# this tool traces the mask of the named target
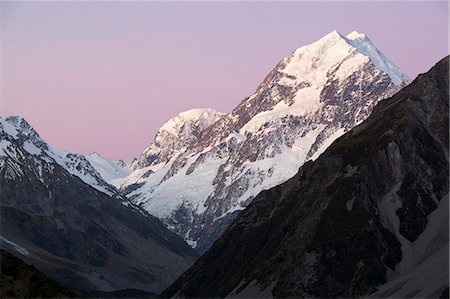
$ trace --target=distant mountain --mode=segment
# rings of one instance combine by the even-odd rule
[[[368,119],[337,140],[315,161],[305,163],[294,177],[277,187],[261,192],[205,254],[169,288],[163,293],[163,297],[239,297],[292,297],[297,298],[362,297],[370,294],[374,298],[437,298],[448,293],[449,281],[449,151],[449,59],[447,56],[427,73],[420,76],[390,99],[378,104]]]
[[[123,178],[127,177],[131,173],[131,169],[124,161],[120,160],[113,160],[102,156],[95,152],[85,156],[85,157],[96,171],[98,172],[102,179],[117,188],[119,188]]]
[[[203,252],[217,239],[239,212],[245,208],[257,194],[291,178],[304,162],[315,159],[337,138],[365,119],[380,100],[393,94],[408,82],[408,78],[376,48],[367,36],[354,31],[345,37],[334,30],[316,42],[298,49],[288,57],[279,62],[251,96],[245,99],[229,114],[218,113],[210,109],[197,109],[185,112],[165,123],[146,150],[130,164],[134,171],[119,183],[109,182],[121,188],[121,192],[130,200],[162,220],[167,227],[182,237],[198,252]]]
[[[196,254],[183,240],[165,228],[157,219],[120,197],[114,187],[104,182],[98,173],[84,156],[70,153],[61,153],[44,142],[35,131],[22,117],[11,117],[6,119],[0,118],[0,206],[1,220],[0,247],[16,253],[26,262],[34,265],[46,275],[67,287],[88,291],[114,291],[124,289],[139,289],[155,293],[160,292],[195,261]]]

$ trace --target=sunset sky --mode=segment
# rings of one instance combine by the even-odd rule
[[[379,2],[91,2],[0,2],[1,49],[0,116],[23,115],[46,141],[57,148],[83,153],[96,151],[103,155],[128,161],[143,151],[152,140],[159,127],[168,119],[187,109],[210,107],[222,112],[229,112],[245,97],[251,94],[277,62],[301,46],[312,42],[335,29],[345,35],[354,30],[365,33],[380,50],[412,78],[427,70],[448,53],[448,2]]]

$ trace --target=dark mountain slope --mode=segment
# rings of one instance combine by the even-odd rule
[[[448,99],[448,57],[391,98],[378,104],[368,119],[332,144],[315,162],[308,162],[300,169],[297,175],[285,183],[259,194],[246,210],[242,212],[226,232],[196,263],[162,294],[163,297],[223,297],[227,296],[248,297],[274,296],[279,297],[358,297],[372,293],[388,280],[399,279],[439,257],[442,269],[436,267],[419,275],[431,278],[426,284],[436,287],[430,291],[423,285],[416,285],[413,289],[401,290],[408,285],[406,278],[382,296],[395,296],[395,292],[404,291],[411,296],[421,297],[438,296],[448,287],[448,250],[448,199]],[[427,228],[427,223],[444,225]]]
[[[1,298],[75,298],[85,297],[83,295],[72,290],[63,287],[58,283],[49,279],[36,268],[32,265],[28,265],[15,256],[4,250],[0,250],[0,263],[1,269],[0,274],[1,278],[0,283],[0,294]]]
[[[34,264],[49,277],[68,287],[89,291],[93,290],[112,291],[129,288],[140,289],[155,293],[159,292],[176,279],[179,274],[190,266],[196,257],[195,253],[181,238],[170,232],[155,218],[131,206],[124,206],[120,200],[109,196],[91,187],[59,165],[43,150],[33,147],[32,143],[6,121],[0,119],[0,201],[1,223],[0,246],[11,251],[16,251],[25,262]]]

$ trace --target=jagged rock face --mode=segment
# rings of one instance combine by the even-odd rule
[[[448,203],[449,181],[448,154],[449,136],[449,58],[447,57],[393,97],[378,104],[369,118],[333,143],[316,161],[305,163],[292,179],[267,191],[261,192],[205,254],[164,293],[162,297],[257,297],[264,296],[287,297],[359,297],[374,293],[372,297],[438,297],[448,289]]]
[[[180,238],[168,230],[155,218],[128,203],[128,208],[120,198],[108,196],[104,190],[100,191],[83,182],[78,176],[69,172],[73,167],[77,170],[85,170],[90,165],[84,158],[82,166],[60,164],[62,157],[42,140],[31,127],[18,126],[16,121],[0,119],[0,198],[1,226],[0,247],[16,252],[26,261],[33,264],[47,275],[65,286],[86,291],[94,290],[111,291],[128,288],[141,289],[156,293],[163,289],[192,264],[196,256],[192,249]],[[68,154],[63,161],[75,161],[79,157]],[[35,132],[30,135],[26,132]]]
[[[131,200],[162,220],[166,226],[181,236],[199,252],[204,252],[224,230],[232,219],[251,202],[256,195],[263,190],[270,188],[291,178],[305,161],[316,159],[331,142],[368,117],[376,103],[398,91],[407,78],[392,63],[390,68],[385,65],[387,60],[364,35],[353,33],[345,37],[336,32],[332,32],[317,42],[298,49],[289,57],[282,60],[259,86],[254,94],[240,103],[230,114],[224,115],[211,112],[204,126],[193,127],[184,115],[168,122],[158,134],[154,142],[132,165],[137,169],[122,184],[123,193]],[[372,50],[375,54],[365,55]],[[188,134],[181,133],[187,128]]]

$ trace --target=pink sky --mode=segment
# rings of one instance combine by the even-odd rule
[[[377,2],[152,2],[0,2],[1,45],[0,116],[22,115],[30,122],[46,141],[58,148],[83,153],[96,151],[105,156],[129,161],[145,149],[160,126],[168,119],[185,110],[201,107],[210,107],[222,112],[229,112],[245,97],[250,95],[275,64],[300,46],[313,42],[334,29],[346,34],[354,30],[366,33],[379,48],[411,78],[427,70],[448,53],[448,2],[386,2]]]

